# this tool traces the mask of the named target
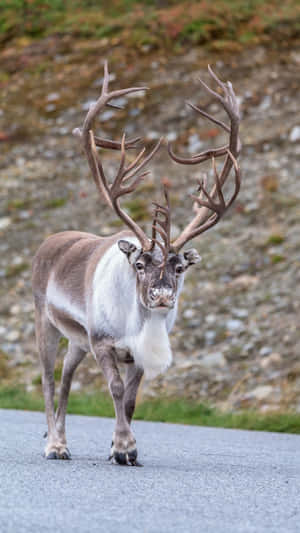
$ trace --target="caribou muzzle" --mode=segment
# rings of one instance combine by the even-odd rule
[[[157,308],[163,308],[170,309],[174,307],[176,299],[176,295],[173,289],[168,287],[152,287],[149,291],[149,304],[152,309]]]

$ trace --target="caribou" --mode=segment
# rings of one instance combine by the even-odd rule
[[[194,213],[192,219],[175,240],[171,241],[171,208],[168,182],[163,185],[163,202],[155,203],[150,238],[121,206],[120,199],[134,191],[149,172],[144,169],[162,145],[162,138],[147,155],[144,147],[132,161],[128,162],[127,150],[140,149],[140,138],[126,140],[124,133],[120,142],[96,136],[93,130],[94,119],[105,106],[117,107],[112,100],[139,91],[145,91],[146,87],[133,87],[110,91],[108,66],[105,61],[102,90],[99,99],[90,107],[82,127],[74,131],[84,149],[94,182],[103,201],[128,228],[107,237],[76,231],[66,231],[52,235],[43,242],[34,257],[32,282],[36,314],[36,338],[42,370],[42,380],[48,429],[45,455],[46,459],[70,459],[71,455],[67,446],[65,424],[68,397],[74,372],[87,353],[91,352],[106,378],[115,409],[116,423],[109,457],[112,462],[123,465],[139,466],[136,443],[131,427],[138,389],[143,375],[151,378],[166,370],[172,362],[169,334],[175,322],[179,294],[183,286],[185,271],[201,259],[196,249],[183,249],[187,243],[215,225],[229,208],[239,193],[241,178],[237,160],[240,150],[239,129],[240,115],[238,101],[230,82],[223,83],[208,66],[209,73],[219,88],[215,91],[199,79],[204,89],[221,105],[230,120],[228,125],[193,104],[189,104],[196,112],[220,127],[229,135],[228,144],[187,158],[175,154],[169,143],[167,152],[175,162],[184,165],[194,165],[211,160],[213,183],[209,188],[207,176],[198,182],[198,187],[192,197]],[[64,361],[57,411],[54,407],[54,370],[59,341],[62,336],[68,338],[68,348]],[[112,181],[107,178],[100,155],[101,148],[120,151],[120,164]],[[225,200],[224,185],[229,174],[233,174],[233,193]],[[224,157],[222,169],[218,171],[215,159]],[[120,370],[125,365],[125,378]]]

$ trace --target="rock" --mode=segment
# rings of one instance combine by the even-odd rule
[[[268,95],[266,95],[262,100],[259,105],[258,109],[261,111],[264,111],[270,108],[272,103],[272,100],[270,96]]]
[[[208,355],[201,358],[200,362],[201,366],[203,366],[207,368],[211,367],[218,366],[224,367],[226,364],[226,360],[222,352],[213,352]]]
[[[250,312],[246,309],[243,309],[233,308],[231,311],[233,315],[234,316],[241,319],[241,318],[245,318],[248,317],[249,313]]]
[[[158,131],[157,131],[152,130],[148,131],[147,135],[147,139],[152,140],[154,140],[159,139],[161,135],[160,134]]]
[[[103,77],[98,77],[93,83],[93,87],[102,87],[104,79]],[[116,80],[116,74],[114,73],[110,73],[109,76],[109,81],[112,82]]]
[[[194,317],[195,315],[195,311],[192,309],[186,309],[183,313],[183,317],[187,319],[190,319]]]
[[[14,342],[18,340],[20,336],[20,335],[19,331],[15,330],[11,330],[5,337],[6,341],[10,342]]]
[[[226,322],[226,328],[230,331],[242,331],[245,327],[242,321],[238,319],[231,319]]]
[[[230,287],[235,287],[244,288],[246,289],[250,287],[254,286],[259,282],[259,278],[256,276],[245,274],[238,276],[229,283]]]
[[[47,104],[45,107],[46,112],[52,112],[56,110],[56,105],[54,104]]]
[[[129,93],[126,97],[127,98],[144,98],[146,94],[147,91],[145,90],[141,90],[133,93]],[[115,104],[115,99],[114,102]],[[126,99],[125,102],[126,104]]]
[[[82,388],[81,385],[82,384],[78,381],[73,381],[71,387],[71,389],[73,392],[78,391]]]
[[[170,142],[175,141],[177,138],[177,134],[174,130],[174,132],[168,132],[166,136],[166,139]]]
[[[210,345],[214,344],[214,342],[216,338],[216,331],[212,330],[207,330],[205,333],[205,341],[206,345],[210,346]]]
[[[247,355],[253,351],[255,344],[254,346],[254,342],[250,342],[252,341],[248,342],[243,346],[243,350]]]
[[[248,397],[252,397],[260,401],[265,399],[269,397],[273,392],[273,387],[269,385],[263,385],[259,386],[254,389],[247,394]]]
[[[96,100],[89,100],[85,102],[84,102],[81,107],[83,111],[89,111],[90,108],[96,104]]]
[[[296,142],[300,140],[300,126],[294,126],[291,131],[289,136],[289,140],[292,142]]]
[[[120,98],[116,98],[112,100],[112,103],[117,106],[122,107],[124,107],[126,104],[126,98],[122,97],[118,97]]]
[[[129,111],[129,116],[134,117],[138,116],[141,112],[140,109],[136,108],[134,108]]]
[[[64,136],[62,135],[66,135],[66,134],[70,133],[69,130],[69,128],[67,127],[62,126],[64,127],[59,127],[57,130],[58,134]]]
[[[200,139],[198,135],[199,134],[193,134],[189,137],[188,142],[188,151],[189,153],[193,153],[198,151],[203,147],[203,143]]]
[[[300,64],[300,52],[296,51],[292,51],[290,54],[291,59],[295,62],[295,63]]]
[[[264,346],[260,349],[259,354],[260,355],[263,357],[268,356],[271,352],[272,354],[272,348],[267,346]]]
[[[23,168],[26,162],[25,158],[23,157],[17,157],[16,161],[16,165],[21,168]]]
[[[216,315],[212,314],[208,314],[205,318],[205,320],[208,324],[212,324],[216,322],[216,317],[217,319]]]
[[[252,201],[247,204],[244,209],[245,213],[251,213],[257,211],[259,207],[259,205],[256,201]]]
[[[186,327],[191,328],[199,328],[200,325],[201,327],[201,322],[199,318],[193,318],[189,319],[189,320],[186,326]]]
[[[16,304],[14,305],[10,308],[10,313],[14,315],[19,314],[21,310],[20,305]]]
[[[46,98],[48,102],[51,102],[56,101],[60,98],[60,94],[55,92],[51,93],[49,93]]]
[[[101,121],[104,122],[108,121],[115,116],[115,112],[110,110],[108,110],[103,112],[102,111],[101,117]]]
[[[279,353],[273,352],[275,353],[272,353],[266,357],[263,358],[260,363],[260,366],[265,369],[271,366],[280,364],[282,361],[282,357]]]
[[[23,304],[23,308],[22,310],[27,313],[32,312],[34,312],[35,308],[34,304],[31,302],[26,302]]]
[[[3,217],[1,218],[0,219],[0,230],[7,229],[5,228],[9,227],[12,222],[11,218],[9,217]]]

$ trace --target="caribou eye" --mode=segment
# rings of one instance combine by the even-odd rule
[[[182,265],[177,265],[175,269],[176,274],[180,274],[183,273],[184,269]]]
[[[144,264],[140,262],[137,262],[136,265],[136,269],[140,271],[144,270]]]

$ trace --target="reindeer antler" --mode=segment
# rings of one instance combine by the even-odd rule
[[[165,183],[163,188],[164,192],[164,196],[166,201],[166,206],[153,202],[155,209],[154,217],[152,227],[152,237],[151,244],[153,249],[157,244],[162,251],[163,257],[161,265],[161,276],[162,276],[167,260],[168,254],[170,250],[170,231],[171,227],[170,212],[170,203],[169,198],[168,185]],[[157,239],[157,233],[159,234],[162,240]]]
[[[108,92],[109,78],[107,61],[105,61],[104,68],[104,77],[101,94],[96,103],[90,107],[84,122],[82,130],[77,128],[72,132],[77,136],[81,137],[93,178],[102,198],[103,198],[109,207],[115,210],[119,217],[135,234],[141,243],[143,250],[151,250],[152,243],[145,233],[131,217],[120,207],[119,200],[122,196],[129,194],[134,191],[140,182],[148,173],[148,171],[138,174],[152,158],[161,145],[162,139],[160,139],[150,153],[143,159],[145,152],[145,148],[142,149],[132,163],[126,166],[125,162],[126,158],[126,148],[135,148],[139,138],[133,139],[126,142],[124,133],[121,143],[99,137],[95,137],[92,130],[93,122],[96,116],[106,104],[112,107],[118,107],[110,103],[110,100],[135,92],[147,89],[147,87],[134,87]],[[98,147],[121,150],[121,160],[116,176],[111,184],[109,184],[105,175],[102,163],[97,150],[97,145]]]
[[[215,184],[209,193],[206,188],[206,182],[199,182],[199,197],[191,196],[195,201],[194,209],[196,213],[194,218],[183,231],[180,235],[171,245],[173,249],[177,252],[190,240],[207,230],[218,222],[221,217],[232,204],[239,192],[241,179],[240,172],[236,159],[240,151],[241,146],[238,134],[240,120],[239,107],[237,99],[230,82],[224,83],[218,78],[208,65],[208,70],[210,74],[224,93],[224,97],[214,91],[204,83],[201,79],[199,80],[202,85],[222,106],[226,112],[230,120],[230,126],[217,119],[190,103],[188,105],[197,112],[222,128],[229,133],[229,141],[228,145],[215,149],[210,149],[189,158],[180,157],[174,154],[169,143],[168,145],[168,152],[172,159],[178,163],[192,165],[211,159],[214,172]],[[234,192],[230,200],[226,203],[222,190],[232,168],[234,168],[235,176],[235,187]],[[220,174],[216,170],[215,157],[227,156]]]
[[[126,166],[126,149],[137,148],[138,138],[126,141],[124,133],[121,143],[112,140],[94,136],[92,126],[94,119],[104,106],[119,107],[109,102],[113,99],[134,92],[147,89],[147,87],[134,87],[108,92],[109,78],[107,62],[104,63],[104,79],[100,97],[88,112],[81,131],[78,127],[73,133],[81,137],[93,178],[102,197],[106,202],[135,234],[139,240],[144,251],[149,251],[156,245],[161,249],[163,256],[161,267],[163,272],[170,249],[176,253],[190,240],[207,230],[218,222],[221,217],[232,204],[239,192],[241,180],[239,167],[236,160],[241,147],[238,134],[240,118],[238,102],[230,82],[222,83],[209,66],[209,73],[223,91],[224,97],[214,91],[201,80],[202,86],[222,105],[230,120],[230,126],[215,118],[193,104],[188,103],[195,111],[219,126],[229,134],[229,144],[222,147],[207,150],[190,158],[186,158],[175,155],[168,143],[168,150],[171,158],[178,163],[192,165],[211,159],[213,167],[215,183],[211,191],[207,190],[206,181],[199,181],[198,196],[193,195],[195,216],[175,241],[171,244],[170,237],[170,206],[168,188],[164,185],[165,206],[155,203],[155,210],[152,228],[152,239],[150,240],[144,232],[120,206],[120,198],[134,191],[142,179],[147,175],[148,171],[141,172],[145,165],[150,161],[161,145],[161,138],[151,152],[145,157],[145,147],[141,150],[132,163]],[[112,183],[108,183],[98,151],[96,147],[121,150],[121,158],[119,168]],[[230,200],[226,202],[222,189],[233,167],[235,175],[235,188]],[[225,156],[225,161],[219,174],[216,167],[215,158]]]

